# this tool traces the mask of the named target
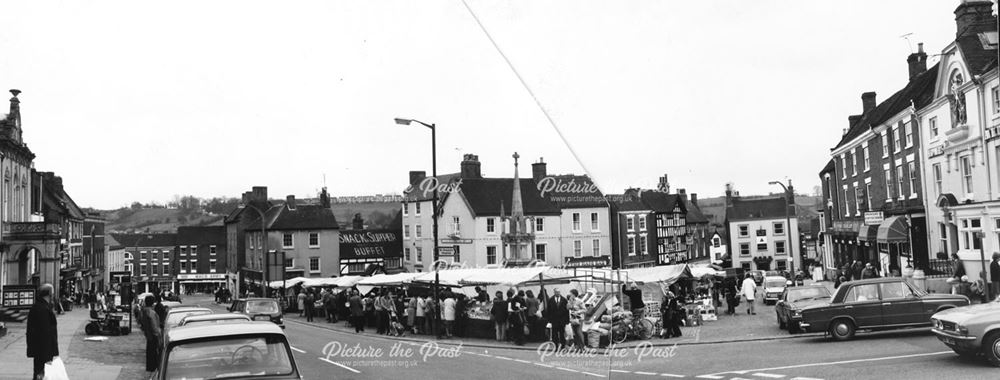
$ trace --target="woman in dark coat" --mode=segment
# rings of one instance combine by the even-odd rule
[[[33,358],[33,376],[40,379],[44,374],[44,365],[59,355],[57,332],[57,321],[52,304],[53,287],[49,284],[44,284],[39,287],[35,302],[30,310],[27,320],[26,333],[27,357]]]
[[[667,309],[665,311],[664,316],[665,324],[664,322],[665,338],[677,337],[681,337],[681,332],[679,328],[680,322],[684,317],[684,311],[678,303],[677,298],[671,298],[668,303]]]

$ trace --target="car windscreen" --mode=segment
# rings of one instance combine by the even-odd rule
[[[173,327],[178,325],[183,318],[188,316],[197,315],[211,314],[211,311],[207,310],[192,310],[190,311],[180,311],[168,314],[165,321],[165,326]]]
[[[166,358],[164,378],[181,380],[204,379],[248,378],[270,376],[291,375],[294,371],[286,341],[277,337],[253,336],[240,336],[238,337],[225,337],[179,344],[170,348]]]
[[[786,281],[782,280],[783,281],[771,281],[765,282],[765,288],[781,288],[786,286]]]
[[[248,313],[256,313],[271,314],[276,313],[279,311],[277,303],[275,301],[265,300],[260,301],[248,301],[246,309]]]
[[[818,298],[827,298],[831,297],[831,293],[824,287],[808,287],[804,288],[798,288],[794,290],[790,290],[787,297],[789,302],[795,302],[800,300],[804,300]]]

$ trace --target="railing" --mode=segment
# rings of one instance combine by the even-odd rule
[[[927,270],[925,274],[926,278],[945,278],[953,276],[953,263],[949,260],[932,259],[928,261]]]

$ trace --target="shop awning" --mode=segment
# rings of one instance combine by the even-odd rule
[[[886,243],[887,242],[907,242],[909,239],[909,235],[908,231],[909,227],[907,222],[904,216],[894,216],[886,219],[879,227],[877,237],[878,242]]]
[[[858,239],[860,241],[876,241],[880,225],[863,225],[859,227],[859,232]]]

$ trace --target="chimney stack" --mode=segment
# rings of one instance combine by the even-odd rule
[[[875,108],[876,104],[876,92],[866,92],[861,95],[863,106],[863,114],[867,114],[871,110]]]
[[[329,195],[326,187],[323,187],[320,194],[320,202],[322,207],[325,208],[329,208],[331,207],[331,203]]]
[[[461,172],[460,174],[462,179],[475,179],[482,178],[481,171],[481,164],[478,159],[478,156],[473,154],[463,154],[463,160],[460,164]]]
[[[918,43],[918,51],[909,55],[907,60],[909,71],[909,79],[911,80],[927,70],[927,55],[923,49],[923,42]]]
[[[532,177],[537,184],[543,178],[547,176],[547,166],[544,162],[543,158],[540,157],[539,162],[532,164]]]
[[[409,184],[415,187],[419,186],[420,182],[422,182],[426,177],[426,171],[409,171]]]
[[[954,11],[956,23],[956,38],[974,34],[983,31],[997,31],[997,23],[996,19],[992,14],[992,1],[984,0],[962,0],[961,4]]]
[[[252,189],[252,197],[253,197],[252,201],[259,202],[268,202],[267,191],[267,186],[253,186]]]
[[[682,199],[686,201],[687,199],[686,189],[682,188],[679,188],[678,190],[678,194]]]
[[[352,229],[355,230],[363,230],[364,228],[364,221],[360,213],[356,213],[352,221]]]
[[[697,198],[697,193],[691,193],[690,196],[690,201],[693,205],[697,206],[698,196]]]
[[[290,210],[294,210],[296,209],[296,205],[295,196],[293,195],[287,195],[286,198],[286,207]]]
[[[664,176],[659,177],[659,181],[658,183],[657,190],[665,193],[669,193],[670,191],[670,187],[667,174],[662,175]]]

